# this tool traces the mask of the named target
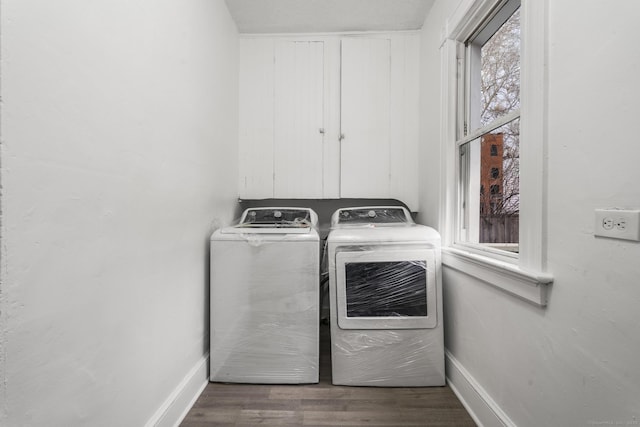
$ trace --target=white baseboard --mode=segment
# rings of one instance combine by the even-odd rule
[[[518,427],[513,422],[484,389],[449,351],[445,351],[446,375],[448,384],[479,427]]]
[[[208,376],[209,354],[205,354],[193,367],[156,412],[146,424],[146,427],[176,427],[180,424],[187,414],[208,383]]]

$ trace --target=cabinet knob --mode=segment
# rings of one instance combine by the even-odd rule
[[[319,133],[321,134],[325,134],[325,129],[323,128],[319,128]]]
[[[345,139],[345,136],[342,132],[339,137],[339,141],[343,141],[341,140]]]

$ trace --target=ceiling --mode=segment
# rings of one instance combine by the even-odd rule
[[[229,10],[241,33],[307,33],[406,30],[421,29],[427,14],[435,0],[225,0]]]

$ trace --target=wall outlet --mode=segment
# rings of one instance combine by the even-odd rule
[[[595,209],[595,236],[614,238],[627,240],[640,241],[640,210],[622,209],[610,208],[612,209]]]

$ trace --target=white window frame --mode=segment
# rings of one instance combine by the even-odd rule
[[[460,103],[465,103],[465,96],[458,88],[458,60],[460,47],[502,0],[463,0],[456,11],[447,21],[442,33],[441,56],[441,102],[442,106],[441,139],[443,159],[443,187],[441,193],[440,229],[443,237],[443,263],[447,266],[478,278],[511,294],[540,306],[547,305],[547,287],[554,279],[546,270],[546,210],[546,164],[545,160],[547,132],[547,0],[522,0],[520,8],[521,32],[520,180],[520,230],[519,255],[515,256],[483,248],[479,245],[459,244],[455,241],[458,225],[459,166],[457,140],[459,121]]]

